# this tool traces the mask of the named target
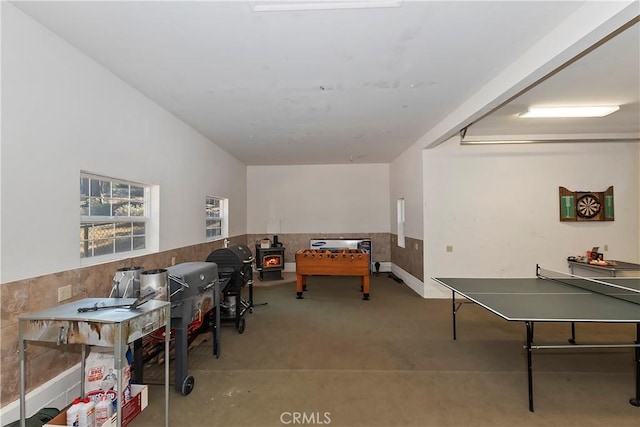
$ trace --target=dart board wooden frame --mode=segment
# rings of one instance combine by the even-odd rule
[[[560,221],[614,221],[614,215],[613,186],[602,192],[586,191],[571,191],[563,187],[559,187],[559,214]]]

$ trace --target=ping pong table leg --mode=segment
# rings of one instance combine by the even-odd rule
[[[640,347],[635,347],[635,373],[636,377],[635,379],[636,387],[636,391],[635,398],[630,399],[630,404],[637,407],[640,407]],[[640,345],[640,323],[636,323],[636,339],[635,344]]]
[[[453,334],[453,338],[455,341],[457,337],[456,330],[456,310],[455,291],[452,291],[452,310]]]
[[[526,347],[527,353],[528,384],[529,411],[534,413],[533,396],[533,388],[532,365],[532,345],[534,333],[534,322],[528,321],[526,323],[527,343]]]
[[[571,322],[571,337],[568,341],[569,343],[574,344],[576,343],[575,336],[576,338],[575,327],[575,322]]]

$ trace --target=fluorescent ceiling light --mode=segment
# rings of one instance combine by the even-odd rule
[[[598,117],[603,117],[619,110],[619,106],[583,106],[581,107],[531,107],[527,110],[519,114],[518,116],[524,118],[575,118]]]
[[[500,135],[478,135],[472,136],[460,134],[460,145],[479,145],[502,144],[526,144],[549,143],[599,142],[601,143],[610,142],[640,142],[640,132],[629,132],[631,133],[581,134],[546,134]]]
[[[306,1],[258,1],[252,2],[251,7],[254,12],[283,11],[329,10],[348,9],[357,9],[380,8],[399,7],[403,0],[334,0],[328,1],[312,0]]]

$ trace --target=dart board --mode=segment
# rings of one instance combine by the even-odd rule
[[[600,213],[602,206],[600,199],[597,194],[591,193],[587,193],[578,196],[576,202],[576,214],[580,217],[586,219],[590,219],[596,217]]]
[[[560,221],[614,221],[613,185],[611,186],[603,192],[585,191],[572,191],[563,187],[559,187],[559,201]]]

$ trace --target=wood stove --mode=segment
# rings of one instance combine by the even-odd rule
[[[260,244],[256,244],[256,255],[255,260],[256,264],[256,268],[259,273],[259,279],[264,281],[275,280],[282,280],[283,278],[281,273],[284,268],[284,263],[285,259],[284,256],[285,248],[281,246],[279,247],[262,248]]]

